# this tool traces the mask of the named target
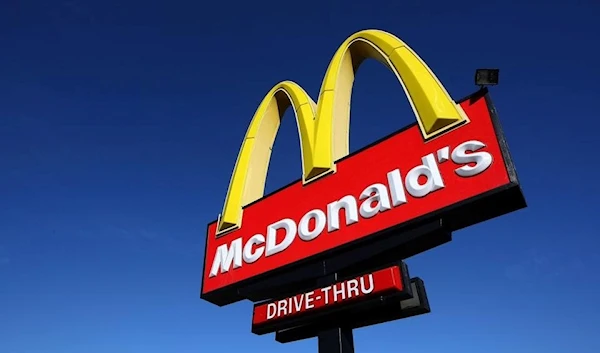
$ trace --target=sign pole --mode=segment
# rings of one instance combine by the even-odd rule
[[[354,353],[353,333],[351,328],[344,328],[339,327],[319,332],[318,337],[318,353]]]
[[[354,353],[354,345],[352,328],[347,328],[337,327],[326,330],[320,331],[317,336],[318,340],[318,353]],[[333,274],[325,275],[317,280],[317,284],[325,286],[332,284],[338,279],[337,272]],[[325,268],[325,263],[323,267]]]

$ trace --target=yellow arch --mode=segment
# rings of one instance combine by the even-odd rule
[[[392,34],[378,30],[364,30],[351,35],[339,48],[334,55],[326,72],[319,95],[317,115],[320,119],[328,120],[332,125],[331,132],[322,130],[316,138],[318,149],[326,149],[327,144],[333,148],[331,154],[323,152],[319,154],[319,158],[331,158],[335,161],[349,154],[349,128],[351,95],[356,72],[363,61],[368,58],[376,59],[393,72],[400,82],[412,107],[424,139],[430,139],[466,121],[466,116],[459,105],[455,103],[435,75],[421,58],[404,42]],[[333,137],[326,137],[326,133],[333,133]]]
[[[368,58],[373,58],[381,62],[393,72],[401,83],[416,116],[419,127],[424,139],[433,138],[467,121],[467,117],[459,106],[452,99],[429,67],[402,41],[393,35],[380,30],[363,30],[349,37],[337,50],[329,65],[322,84],[317,105],[299,85],[290,81],[281,82],[271,89],[259,106],[249,126],[233,172],[223,210],[219,218],[217,232],[221,233],[240,227],[242,220],[242,210],[244,206],[262,197],[272,148],[284,111],[291,105],[295,112],[301,144],[303,175],[303,182],[307,183],[335,170],[335,161],[349,154],[349,135],[350,103],[355,74],[361,63]]]
[[[252,119],[241,147],[228,190],[223,211],[219,218],[218,232],[222,232],[239,227],[241,223],[243,206],[248,204],[262,197],[273,144],[280,126],[281,119],[288,107],[292,105],[296,118],[301,146],[303,180],[307,181],[311,178],[328,172],[330,168],[316,165],[314,161],[314,142],[316,121],[315,116],[316,104],[304,90],[297,84],[291,81],[284,81],[273,87],[266,95],[260,104]]]

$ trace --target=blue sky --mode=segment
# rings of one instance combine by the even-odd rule
[[[199,2],[195,1],[6,1],[0,7],[0,353],[209,352],[317,352],[316,339],[281,346],[271,337],[250,334],[251,302],[241,302],[222,309],[198,299],[205,227],[220,211],[235,159],[248,123],[264,94],[279,80],[294,79],[316,98],[327,64],[340,42],[359,29],[376,28],[392,32],[408,43],[430,66],[456,100],[474,91],[473,74],[476,67],[500,67],[502,82],[491,90],[530,208],[455,233],[453,242],[408,260],[412,272],[425,280],[433,312],[427,315],[355,331],[356,352],[414,351],[419,352],[597,352],[600,346],[597,298],[600,293],[597,217],[597,102],[600,53],[596,47],[600,6],[594,1],[412,1]],[[359,73],[352,103],[351,150],[357,149],[411,122],[414,118],[398,81],[377,62],[367,62]],[[292,115],[289,111],[278,135],[267,182],[267,192],[298,178],[301,172],[298,140]]]

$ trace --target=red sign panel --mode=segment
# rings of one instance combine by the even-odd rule
[[[395,292],[401,292],[405,289],[401,274],[401,270],[397,265],[388,268],[365,274],[361,276],[286,298],[254,306],[252,324],[255,326],[290,318],[302,314],[319,312],[334,307],[339,307],[349,303]]]
[[[500,141],[501,132],[497,131],[486,98],[482,96],[460,103],[470,122],[429,141],[424,141],[417,124],[337,162],[336,172],[306,185],[299,181],[244,208],[244,219],[241,229],[216,237],[216,221],[208,225],[202,292],[203,296],[221,289],[231,288],[255,277],[314,256],[322,255],[337,248],[476,197],[511,183],[507,165]]]

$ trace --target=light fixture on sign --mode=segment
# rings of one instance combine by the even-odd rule
[[[493,85],[497,85],[499,78],[499,69],[477,69],[475,73],[475,84],[481,87]]]

